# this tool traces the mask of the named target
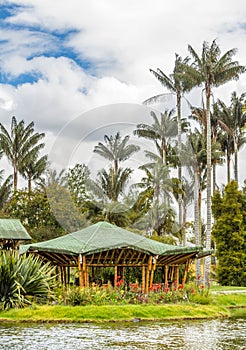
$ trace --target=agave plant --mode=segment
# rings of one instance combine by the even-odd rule
[[[0,251],[0,307],[4,309],[13,308],[19,308],[31,303],[32,298],[35,297],[37,301],[42,301],[48,297],[51,293],[51,289],[54,284],[54,268],[48,263],[44,264],[38,257],[30,256],[19,256],[17,252],[9,251]]]

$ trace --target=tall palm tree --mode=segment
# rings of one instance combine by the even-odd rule
[[[93,151],[106,159],[107,159],[113,162],[113,166],[115,174],[118,172],[119,164],[119,163],[128,159],[134,153],[140,150],[140,147],[136,145],[132,144],[127,144],[129,140],[129,135],[125,136],[122,140],[120,133],[119,132],[114,136],[109,136],[105,135],[104,138],[105,144],[99,142],[97,146],[96,145]]]
[[[117,202],[120,195],[123,194],[124,189],[128,181],[133,170],[129,168],[118,168],[117,173],[114,172],[116,171],[112,168],[111,167],[107,173],[107,170],[103,169],[98,172],[98,179],[96,183],[99,186],[103,193],[109,200],[113,202]]]
[[[190,91],[193,87],[190,80],[186,79],[186,76],[182,74],[182,65],[187,65],[189,61],[189,58],[182,59],[182,57],[177,54],[175,56],[175,61],[173,73],[168,76],[159,68],[155,71],[151,69],[150,70],[162,85],[166,88],[172,93],[176,95],[177,120],[178,126],[178,157],[180,156],[181,148],[181,136],[182,132],[181,121],[181,102],[182,96]],[[178,197],[179,213],[179,222],[180,228],[182,225],[182,196],[180,193]],[[163,95],[158,95],[144,101],[145,105],[154,101],[158,101]],[[182,173],[182,169],[179,161],[178,170],[178,178],[181,184]]]
[[[212,223],[211,200],[211,125],[210,108],[212,92],[212,88],[220,86],[233,79],[238,79],[240,74],[245,72],[246,70],[245,66],[241,66],[237,61],[232,61],[232,57],[236,54],[236,49],[231,49],[221,56],[221,51],[215,39],[209,47],[208,42],[204,41],[203,44],[201,58],[189,44],[188,49],[193,61],[192,65],[183,65],[184,70],[194,87],[204,84],[204,87],[206,99],[206,103],[207,135],[207,211],[206,243],[206,249],[211,249],[211,227]],[[211,261],[209,256],[205,260],[205,282],[208,286],[210,278],[209,280]]]
[[[246,139],[244,135],[244,129],[246,122],[246,112],[243,111],[244,100],[246,96],[246,93],[244,93],[239,96],[238,97],[235,91],[231,94],[231,104],[228,108],[222,100],[218,100],[218,104],[221,108],[219,115],[219,122],[221,126],[226,132],[226,137],[228,148],[227,147],[228,153],[233,150],[234,156],[234,173],[235,181],[239,182],[238,181],[238,152],[240,148],[246,143]]]
[[[39,158],[37,153],[33,159],[28,160],[28,161],[20,170],[20,174],[27,180],[28,184],[28,192],[30,193],[32,189],[32,181],[39,180],[40,180],[42,175],[44,174],[48,164],[47,165],[47,160],[48,156],[46,155]]]
[[[4,153],[13,167],[13,176],[14,190],[17,191],[18,179],[18,174],[25,164],[26,164],[36,157],[39,152],[45,145],[44,143],[39,143],[41,139],[43,139],[45,135],[44,133],[40,133],[34,132],[34,122],[32,122],[26,126],[23,120],[18,123],[14,115],[11,123],[11,130],[9,134],[8,130],[2,125],[4,124],[0,123],[0,143]]]
[[[221,147],[221,128],[218,121],[218,113],[217,104],[213,103],[213,113],[211,113],[211,133],[212,141],[211,146],[213,149],[213,153],[218,152],[218,155],[213,157],[212,164],[213,182],[212,180],[213,186],[213,193],[215,192],[216,186],[216,168],[217,164],[222,164],[223,162],[222,157],[220,159],[219,155],[222,156]],[[198,121],[200,125],[205,138],[206,138],[207,132],[207,117],[206,110],[204,107],[202,108],[191,106],[191,110],[192,114],[190,117],[194,120]],[[218,143],[218,139],[219,137],[219,141]]]
[[[135,135],[151,140],[155,143],[157,150],[161,157],[161,161],[163,165],[168,165],[169,161],[168,157],[168,153],[167,151],[170,144],[171,139],[177,135],[178,128],[176,119],[173,115],[175,114],[173,109],[169,111],[167,110],[161,114],[159,119],[154,112],[150,112],[153,119],[153,123],[151,125],[142,123],[137,125],[137,129],[133,131]]]
[[[195,128],[195,132],[190,134],[186,142],[182,147],[181,156],[183,164],[185,164],[187,168],[191,178],[194,185],[194,227],[195,239],[196,245],[200,246],[202,245],[201,238],[201,213],[202,193],[204,186],[206,175],[206,145],[204,135]],[[197,260],[196,267],[196,272],[197,276],[201,274],[201,267],[200,260]]]

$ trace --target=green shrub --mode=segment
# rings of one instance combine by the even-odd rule
[[[54,275],[53,273],[54,269],[48,263],[44,264],[38,257],[30,256],[19,256],[17,252],[9,251],[0,251],[0,307],[4,309],[13,308],[17,308],[25,306],[26,304],[30,304],[34,297],[38,302],[41,302],[48,299],[46,298],[51,295],[51,289],[54,284]]]

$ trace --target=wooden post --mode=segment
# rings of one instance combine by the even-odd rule
[[[186,262],[185,268],[184,275],[182,282],[182,286],[184,287],[186,280],[190,264],[190,260],[189,258]]]
[[[83,277],[82,264],[83,260],[82,259],[82,255],[80,254],[79,253],[78,262],[79,278],[79,285],[81,289],[83,286]]]
[[[153,257],[152,260],[152,265],[150,279],[150,288],[152,288],[154,276],[154,273],[156,269],[156,265],[157,261],[156,258]]]
[[[146,270],[145,265],[142,265],[142,282],[141,289],[142,293],[145,293],[145,272]]]
[[[173,282],[174,270],[174,266],[171,266],[171,274],[170,278],[171,282]]]
[[[84,287],[88,287],[88,271],[86,261],[86,256],[83,256],[83,263],[82,267],[83,273],[83,277]]]
[[[177,266],[179,265],[175,266],[175,282],[178,287],[179,283],[179,266]]]
[[[150,272],[152,269],[152,256],[150,256],[148,260],[148,263],[146,276],[145,291],[147,295],[149,293],[150,281]]]
[[[67,269],[67,284],[70,285],[70,266],[68,266]]]
[[[67,278],[66,267],[64,266],[62,267],[63,273],[63,277],[65,288],[67,285]]]
[[[164,279],[165,288],[169,287],[168,286],[168,270],[169,266],[167,265],[165,265],[165,281]]]
[[[114,287],[116,287],[117,280],[118,274],[118,267],[119,266],[115,265],[114,274]]]
[[[64,284],[64,277],[63,272],[63,268],[64,267],[60,266],[60,273],[61,279],[61,283]]]

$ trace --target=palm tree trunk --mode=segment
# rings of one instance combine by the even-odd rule
[[[210,91],[208,86],[206,93],[206,108],[207,130],[207,216],[206,239],[206,250],[210,250],[211,248],[211,226],[212,222],[211,199],[211,129],[210,106]],[[207,256],[206,258],[205,256],[204,273],[204,281],[206,286],[209,286],[210,280],[211,257]]]
[[[229,152],[227,149],[227,183],[231,182],[230,181],[230,159],[231,161]]]
[[[13,182],[14,188],[14,192],[17,191],[18,177],[18,172],[15,168],[14,166]]]
[[[186,206],[183,205],[183,216],[182,221],[183,219],[182,232],[182,245],[185,246],[186,246],[187,242],[186,233],[186,229],[185,225],[187,218],[187,210]]]
[[[235,143],[235,147],[234,160],[234,173],[235,181],[238,182],[238,150],[237,143]]]
[[[194,176],[195,178],[194,200],[194,225],[195,241],[197,246],[199,246],[201,245],[200,240],[200,232],[199,226],[200,228],[199,217],[199,177],[197,171],[196,170]],[[200,259],[196,259],[196,277],[201,276],[201,264]]]
[[[28,177],[28,192],[30,195],[32,187],[31,184],[31,177]]]
[[[178,119],[177,117],[178,125],[178,161],[179,159],[178,170],[179,189],[178,196],[178,212],[179,228],[181,231],[181,236],[183,237],[183,232],[182,213],[182,194],[181,192],[182,186],[181,182],[182,178],[182,169],[180,161],[181,161],[181,156],[180,158],[181,152],[181,98],[180,93],[177,93],[177,113]]]
[[[213,195],[215,193],[216,187],[216,163],[214,163],[212,167],[213,175]]]

